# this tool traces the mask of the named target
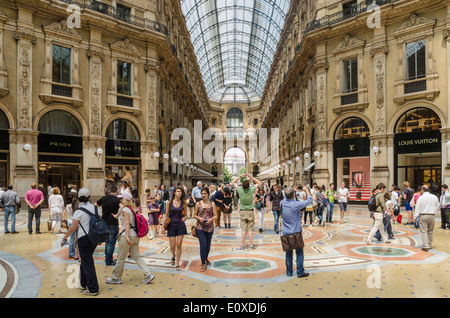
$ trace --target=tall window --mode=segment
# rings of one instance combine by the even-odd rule
[[[344,18],[348,18],[356,15],[357,13],[357,2],[358,1],[354,0],[353,1],[343,4],[343,16]]]
[[[227,116],[227,138],[239,138],[243,137],[243,115],[242,111],[238,108],[233,108],[228,111]]]
[[[71,50],[72,49],[56,45],[53,45],[53,51],[52,78],[53,82],[65,84],[70,85],[71,83]]]
[[[426,52],[425,40],[418,40],[420,41],[413,42],[406,44],[406,53],[407,57],[406,66],[406,74],[407,80],[414,80],[420,78],[422,78],[426,76],[425,60],[425,56]]]
[[[120,4],[117,4],[116,11],[116,17],[121,20],[127,22],[131,21],[130,20],[131,14],[131,9],[128,7],[124,6]]]
[[[109,139],[119,140],[134,141],[140,141],[140,136],[138,131],[136,127],[130,122],[126,120],[122,119],[117,119],[110,124],[107,129],[106,133],[106,137]]]
[[[357,60],[358,59],[354,58],[353,59],[345,60],[343,62],[343,93],[348,93],[353,92],[358,90],[358,71]]]
[[[133,64],[125,62],[119,61],[117,63],[117,92],[118,94],[127,95],[131,96],[131,80],[132,76],[131,71],[132,65]]]

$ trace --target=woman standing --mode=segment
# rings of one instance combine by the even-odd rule
[[[209,264],[208,257],[210,251],[211,243],[214,231],[214,222],[217,217],[217,210],[215,204],[209,200],[209,189],[204,187],[201,191],[202,199],[201,201],[197,202],[195,206],[194,217],[197,221],[196,230],[198,237],[200,245],[200,253],[202,265],[201,270],[203,273],[206,269]]]
[[[151,202],[147,205],[148,211],[148,223],[150,227],[150,230],[148,234],[149,239],[154,239],[156,235],[159,222],[160,205],[158,204],[153,196],[151,196],[150,201]]]
[[[52,231],[53,233],[57,224],[58,233],[62,233],[61,228],[61,223],[63,215],[65,211],[65,207],[64,200],[62,196],[58,187],[54,187],[50,196],[48,200],[49,207],[52,221]]]
[[[164,214],[163,225],[169,220],[171,220],[167,228],[167,237],[169,237],[170,246],[172,254],[172,265],[176,265],[176,270],[181,271],[180,261],[182,250],[182,244],[184,236],[187,232],[185,222],[187,218],[186,212],[187,210],[187,201],[183,190],[181,187],[177,187],[174,191],[171,200],[167,206],[165,216]]]
[[[224,196],[222,210],[225,227],[226,228],[231,228],[231,215],[233,211],[232,204],[232,196],[231,192],[229,188],[224,189]]]
[[[136,229],[136,208],[132,202],[132,197],[130,193],[124,193],[117,196],[121,200],[119,212],[113,216],[121,218],[124,230],[119,234],[119,243],[117,255],[117,261],[112,274],[112,278],[107,279],[106,283],[111,284],[121,284],[122,282],[121,278],[124,270],[125,262],[128,255],[134,260],[144,273],[144,277],[143,284],[149,284],[154,278],[147,265],[139,253],[139,238]]]
[[[267,204],[266,203],[267,197],[264,190],[264,187],[259,187],[258,192],[256,193],[254,201],[255,207],[258,213],[259,229],[259,233],[263,233],[263,226],[264,216],[266,212],[266,208]]]

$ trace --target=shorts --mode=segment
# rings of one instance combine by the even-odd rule
[[[405,209],[408,211],[412,210],[412,207],[410,206],[410,202],[405,202]]]
[[[345,202],[339,202],[339,206],[341,211],[346,211],[347,209],[347,203]]]
[[[240,222],[241,228],[243,232],[248,232],[252,231],[255,224],[254,215],[254,211],[240,211]]]
[[[158,225],[159,223],[159,221],[158,216],[159,212],[150,212],[148,215],[148,224],[151,225]]]
[[[185,225],[172,229],[169,225],[169,227],[167,230],[167,237],[174,237],[178,236],[185,235],[187,234],[187,230]]]

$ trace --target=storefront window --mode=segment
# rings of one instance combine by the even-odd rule
[[[399,120],[396,127],[396,133],[404,133],[419,132],[435,130],[439,130],[441,127],[441,122],[439,118],[435,112],[430,109],[426,108],[415,108],[403,114]]]
[[[343,121],[339,126],[336,131],[335,136],[335,140],[344,139],[350,139],[363,137],[367,137],[371,134],[368,127],[364,120],[356,117],[352,117]]]
[[[38,129],[41,133],[63,135],[82,135],[82,131],[81,126],[77,120],[70,114],[64,111],[55,110],[47,113],[43,116],[39,122]]]

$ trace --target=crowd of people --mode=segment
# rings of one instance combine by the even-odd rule
[[[201,272],[206,271],[210,262],[208,258],[215,229],[230,229],[232,212],[238,213],[241,232],[240,250],[254,249],[253,232],[257,216],[259,234],[268,229],[263,225],[267,213],[271,212],[273,217],[273,231],[277,234],[286,235],[301,232],[301,227],[332,223],[335,203],[340,207],[339,222],[343,223],[351,193],[343,181],[336,190],[333,182],[327,187],[313,183],[311,187],[296,185],[289,187],[275,184],[271,188],[248,173],[237,177],[230,183],[225,183],[218,186],[199,183],[190,189],[181,184],[173,185],[167,190],[164,185],[145,190],[142,201],[136,189],[130,188],[125,182],[119,189],[116,185],[111,186],[109,193],[93,203],[88,190],[84,188],[70,193],[63,197],[58,187],[53,187],[48,197],[49,220],[48,227],[50,232],[64,233],[61,246],[68,244],[68,257],[80,261],[80,285],[86,295],[98,295],[99,288],[94,265],[93,254],[97,246],[89,237],[91,218],[95,217],[103,219],[108,232],[105,244],[105,265],[114,267],[111,278],[106,279],[107,284],[121,284],[126,258],[131,257],[141,269],[144,275],[143,283],[149,284],[155,277],[139,253],[140,236],[138,235],[137,220],[140,215],[146,215],[148,224],[148,239],[152,240],[160,236],[168,236],[171,254],[171,263],[178,272],[183,268],[181,260],[184,236],[191,232],[199,241]],[[450,230],[450,191],[447,185],[437,186],[421,185],[415,192],[406,181],[402,186],[404,190],[394,184],[388,192],[385,184],[381,183],[372,191],[373,204],[369,201],[369,217],[373,218],[373,226],[365,242],[372,245],[374,238],[389,244],[394,237],[391,224],[402,223],[400,208],[404,204],[407,217],[406,225],[414,225],[422,232],[423,251],[431,250],[435,220],[435,212],[441,211],[441,228]],[[15,228],[15,214],[20,208],[20,198],[11,185],[4,191],[0,191],[0,204],[5,213],[5,234],[18,233]],[[28,212],[28,233],[32,234],[33,218],[35,221],[35,233],[40,234],[41,207],[44,201],[43,193],[34,182],[24,198]],[[308,277],[303,267],[303,248],[295,248],[297,277]],[[286,275],[293,276],[293,250],[288,250],[285,255]],[[118,243],[117,259],[113,259],[116,243]],[[9,232],[8,220],[11,215],[12,224]],[[188,229],[187,222],[190,218],[192,227]],[[61,232],[64,224],[68,231]]]

